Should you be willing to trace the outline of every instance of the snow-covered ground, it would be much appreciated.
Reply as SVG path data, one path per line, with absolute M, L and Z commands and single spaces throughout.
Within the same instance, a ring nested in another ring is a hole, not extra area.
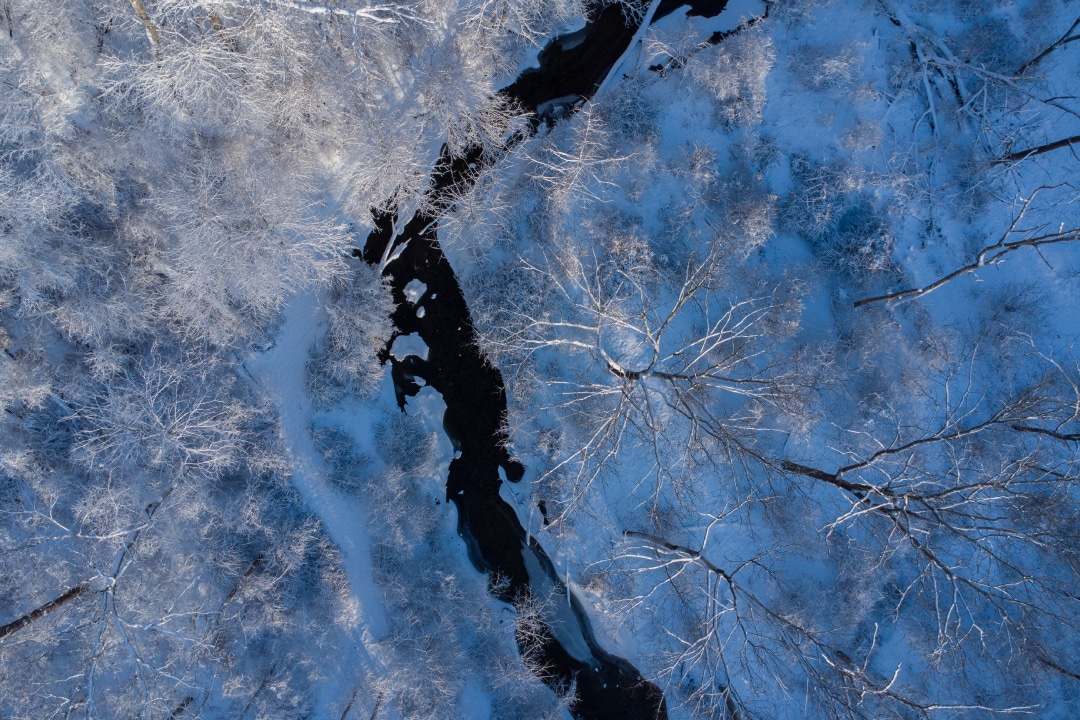
M 311 293 L 294 297 L 287 307 L 273 347 L 246 360 L 244 365 L 269 399 L 273 401 L 280 421 L 281 432 L 292 464 L 292 481 L 305 501 L 324 523 L 330 536 L 343 552 L 353 597 L 357 605 L 354 646 L 358 654 L 352 663 L 343 658 L 342 667 L 348 668 L 358 662 L 369 670 L 375 669 L 365 646 L 381 637 L 386 628 L 386 619 L 372 576 L 369 538 L 357 498 L 347 496 L 329 484 L 322 454 L 316 448 L 311 434 L 316 412 L 306 391 L 306 366 L 314 343 L 325 331 L 325 316 L 317 295 Z M 369 437 L 382 407 L 357 407 L 348 417 L 357 437 Z

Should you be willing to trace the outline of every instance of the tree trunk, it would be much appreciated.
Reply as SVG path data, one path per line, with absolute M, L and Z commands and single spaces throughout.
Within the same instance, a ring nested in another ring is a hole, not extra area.
M 42 605 L 12 622 L 0 627 L 0 641 L 24 627 L 48 615 L 83 594 L 89 587 L 87 583 L 81 583 L 52 600 Z
M 147 12 L 141 0 L 130 0 L 132 5 L 144 26 L 150 39 L 154 45 L 158 45 L 160 41 L 157 27 Z
M 1012 163 L 1018 161 L 1037 155 L 1077 144 L 1080 144 L 1080 135 L 1078 135 L 1053 142 L 1025 150 L 1012 153 L 1002 158 L 992 161 L 993 165 Z

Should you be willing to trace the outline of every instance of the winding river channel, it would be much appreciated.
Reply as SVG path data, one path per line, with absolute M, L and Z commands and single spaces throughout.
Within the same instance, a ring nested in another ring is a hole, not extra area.
M 438 217 L 449 208 L 450 199 L 473 185 L 484 161 L 479 147 L 452 158 L 445 147 L 432 173 L 429 210 L 418 212 L 404 224 L 392 212 L 380 214 L 362 252 L 366 261 L 378 264 L 390 242 L 399 255 L 385 267 L 397 306 L 392 318 L 399 335 L 418 334 L 429 348 L 427 360 L 411 355 L 398 360 L 386 352 L 400 403 L 419 391 L 418 377 L 440 393 L 445 403 L 444 427 L 457 452 L 449 467 L 446 491 L 458 514 L 458 528 L 474 565 L 502 581 L 491 586 L 500 599 L 513 602 L 529 596 L 563 598 L 566 611 L 547 618 L 540 642 L 540 661 L 547 671 L 545 681 L 560 688 L 576 684 L 577 701 L 571 712 L 581 719 L 655 720 L 668 717 L 663 693 L 644 679 L 630 663 L 603 650 L 580 603 L 559 577 L 545 550 L 523 528 L 513 508 L 500 497 L 501 471 L 511 483 L 523 478 L 524 467 L 507 453 L 501 422 L 507 406 L 502 377 L 477 350 L 470 313 L 454 273 L 437 242 Z M 526 70 L 501 93 L 531 114 L 533 131 L 570 113 L 592 96 L 633 40 L 638 28 L 626 22 L 621 7 L 614 5 L 596 11 L 583 30 L 553 39 L 539 54 L 539 67 Z M 653 22 L 687 4 L 693 13 L 712 18 L 725 8 L 727 0 L 703 0 L 693 3 L 664 0 L 654 9 Z M 427 285 L 422 314 L 406 300 L 405 287 L 415 279 Z

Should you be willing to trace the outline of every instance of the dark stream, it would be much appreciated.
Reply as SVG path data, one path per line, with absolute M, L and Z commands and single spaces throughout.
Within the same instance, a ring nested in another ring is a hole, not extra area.
M 465 539 L 473 565 L 499 580 L 490 585 L 499 598 L 513 603 L 536 593 L 551 593 L 569 608 L 546 625 L 538 659 L 546 668 L 545 682 L 563 689 L 576 682 L 577 701 L 572 714 L 584 720 L 654 720 L 668 716 L 663 695 L 655 685 L 644 680 L 630 663 L 605 651 L 598 643 L 584 610 L 559 578 L 549 558 L 533 537 L 528 538 L 514 511 L 500 496 L 500 467 L 510 482 L 520 481 L 525 468 L 506 452 L 501 422 L 507 406 L 502 376 L 478 353 L 470 314 L 455 275 L 437 241 L 438 216 L 450 207 L 450 199 L 471 186 L 485 163 L 497 162 L 475 147 L 454 158 L 445 147 L 433 171 L 429 196 L 433 210 L 419 212 L 392 238 L 396 214 L 381 212 L 362 252 L 367 262 L 378 263 L 389 241 L 405 250 L 386 267 L 397 306 L 392 318 L 399 334 L 418 333 L 430 350 L 426 361 L 413 355 L 399 362 L 388 355 L 399 403 L 419 391 L 418 377 L 441 393 L 447 408 L 442 422 L 458 453 L 448 468 L 447 498 L 457 509 L 459 534 Z M 503 93 L 532 115 L 532 131 L 570 113 L 591 96 L 631 41 L 637 28 L 627 25 L 618 6 L 598 10 L 583 30 L 554 39 L 539 55 L 540 68 L 525 70 Z M 692 3 L 663 0 L 653 20 L 690 3 L 692 12 L 711 17 L 723 10 L 727 0 L 701 0 Z M 404 287 L 415 278 L 428 287 L 418 304 L 424 307 L 423 317 L 417 317 L 417 307 L 406 301 Z

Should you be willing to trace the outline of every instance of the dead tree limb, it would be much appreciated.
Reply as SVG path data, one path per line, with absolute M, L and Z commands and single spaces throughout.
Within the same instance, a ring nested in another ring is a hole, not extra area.
M 1005 256 L 1024 247 L 1038 247 L 1080 240 L 1080 227 L 1011 242 L 1002 242 L 983 249 L 975 262 L 956 270 L 928 285 L 920 288 L 910 288 L 879 296 L 861 299 L 852 304 L 856 308 L 879 302 L 890 302 L 920 298 L 940 288 L 958 277 L 975 272 L 984 267 L 998 264 L 1003 261 Z
M 1024 200 L 1019 211 L 997 243 L 983 248 L 978 254 L 974 262 L 950 273 L 930 284 L 920 288 L 910 288 L 874 297 L 861 299 L 852 303 L 855 308 L 879 302 L 889 302 L 919 298 L 938 289 L 954 279 L 963 275 L 975 272 L 984 267 L 1001 263 L 1008 254 L 1025 247 L 1038 248 L 1042 246 L 1075 241 L 1080 239 L 1080 226 L 1065 230 L 1063 222 L 1059 227 L 1058 231 L 1012 241 L 1008 240 L 1016 231 L 1035 198 L 1044 190 L 1053 190 L 1061 187 L 1062 185 L 1040 187 Z
M 1012 153 L 1004 157 L 992 161 L 990 165 L 997 165 L 1006 164 L 1023 160 L 1041 154 L 1063 148 L 1072 146 L 1080 143 L 1080 135 L 1076 135 L 1071 137 L 1024 150 Z
M 146 30 L 149 38 L 155 46 L 160 43 L 159 33 L 156 25 L 147 12 L 141 0 L 130 0 L 130 1 Z
M 188 696 L 169 714 L 169 720 L 175 720 L 185 713 L 184 712 L 187 708 L 194 700 L 193 696 Z
M 52 600 L 38 607 L 14 621 L 0 627 L 0 641 L 17 631 L 50 614 L 77 598 L 89 589 L 89 584 L 85 582 L 71 588 Z
M 1018 75 L 1022 74 L 1027 70 L 1039 63 L 1055 50 L 1069 43 L 1080 39 L 1080 33 L 1073 34 L 1080 26 L 1080 17 L 1078 17 L 1066 32 L 1056 41 L 1032 59 L 1024 63 L 1017 71 Z

